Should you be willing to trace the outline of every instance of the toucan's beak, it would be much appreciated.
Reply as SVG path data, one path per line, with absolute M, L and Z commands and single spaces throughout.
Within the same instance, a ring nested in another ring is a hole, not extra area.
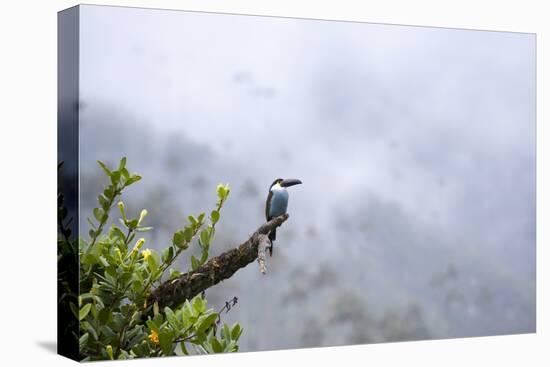
M 300 180 L 296 179 L 284 179 L 284 180 L 280 182 L 280 186 L 284 187 L 288 187 L 299 184 L 303 184 L 302 183 Z

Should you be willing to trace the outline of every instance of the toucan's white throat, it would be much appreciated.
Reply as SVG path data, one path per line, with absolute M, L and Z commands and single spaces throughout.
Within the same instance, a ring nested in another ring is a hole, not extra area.
M 282 192 L 286 191 L 286 188 L 283 187 L 279 184 L 281 183 L 276 183 L 276 184 L 272 186 L 271 191 L 275 193 L 276 192 Z

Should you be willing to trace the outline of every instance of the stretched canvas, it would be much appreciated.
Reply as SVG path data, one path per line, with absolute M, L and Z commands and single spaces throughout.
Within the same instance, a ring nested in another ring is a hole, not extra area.
M 64 356 L 83 361 L 238 352 L 527 333 L 535 332 L 535 66 L 536 38 L 534 34 L 88 5 L 82 5 L 59 12 L 58 125 L 58 351 Z

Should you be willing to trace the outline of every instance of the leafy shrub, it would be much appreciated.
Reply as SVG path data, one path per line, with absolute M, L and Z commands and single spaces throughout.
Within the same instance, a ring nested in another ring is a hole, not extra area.
M 67 212 L 63 205 L 63 195 L 58 196 L 58 220 L 59 224 L 58 253 L 59 268 L 68 267 L 67 259 L 73 259 L 77 249 L 79 258 L 79 296 L 75 291 L 75 285 L 69 283 L 63 273 L 59 278 L 60 309 L 70 309 L 78 323 L 79 333 L 72 332 L 78 339 L 80 360 L 123 359 L 154 356 L 230 352 L 237 351 L 242 329 L 239 324 L 230 326 L 225 323 L 221 324 L 220 314 L 236 303 L 236 298 L 217 311 L 208 307 L 207 301 L 201 294 L 173 309 L 166 307 L 159 311 L 158 303 L 146 304 L 153 288 L 163 281 L 169 281 L 180 276 L 181 272 L 171 267 L 175 260 L 196 241 L 201 251 L 200 257 L 191 256 L 190 270 L 197 269 L 208 260 L 210 246 L 214 237 L 216 224 L 220 219 L 220 212 L 230 192 L 228 186 L 219 184 L 217 188 L 217 203 L 208 217 L 203 212 L 196 216 L 190 215 L 185 226 L 174 233 L 172 243 L 160 253 L 146 246 L 145 239 L 138 237 L 141 232 L 149 231 L 153 228 L 146 225 L 147 210 L 143 209 L 136 218 L 127 213 L 121 197 L 124 190 L 142 179 L 139 175 L 130 173 L 126 167 L 126 158 L 122 158 L 117 169 L 111 169 L 101 162 L 99 164 L 111 182 L 98 197 L 99 206 L 93 209 L 93 216 L 87 219 L 91 228 L 87 239 L 71 240 L 68 229 Z M 115 205 L 120 213 L 119 224 L 112 224 L 106 229 Z

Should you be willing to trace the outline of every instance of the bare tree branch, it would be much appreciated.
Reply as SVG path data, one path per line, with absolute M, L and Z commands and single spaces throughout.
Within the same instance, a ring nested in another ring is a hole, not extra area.
M 158 301 L 159 307 L 176 307 L 182 304 L 185 300 L 190 299 L 212 286 L 222 281 L 231 277 L 237 271 L 258 259 L 259 251 L 264 251 L 263 262 L 260 259 L 260 270 L 265 273 L 265 256 L 266 236 L 271 230 L 280 226 L 288 219 L 288 214 L 284 214 L 273 219 L 259 227 L 249 238 L 246 242 L 211 259 L 197 269 L 188 272 L 175 279 L 166 281 L 154 290 L 147 301 L 148 306 Z

